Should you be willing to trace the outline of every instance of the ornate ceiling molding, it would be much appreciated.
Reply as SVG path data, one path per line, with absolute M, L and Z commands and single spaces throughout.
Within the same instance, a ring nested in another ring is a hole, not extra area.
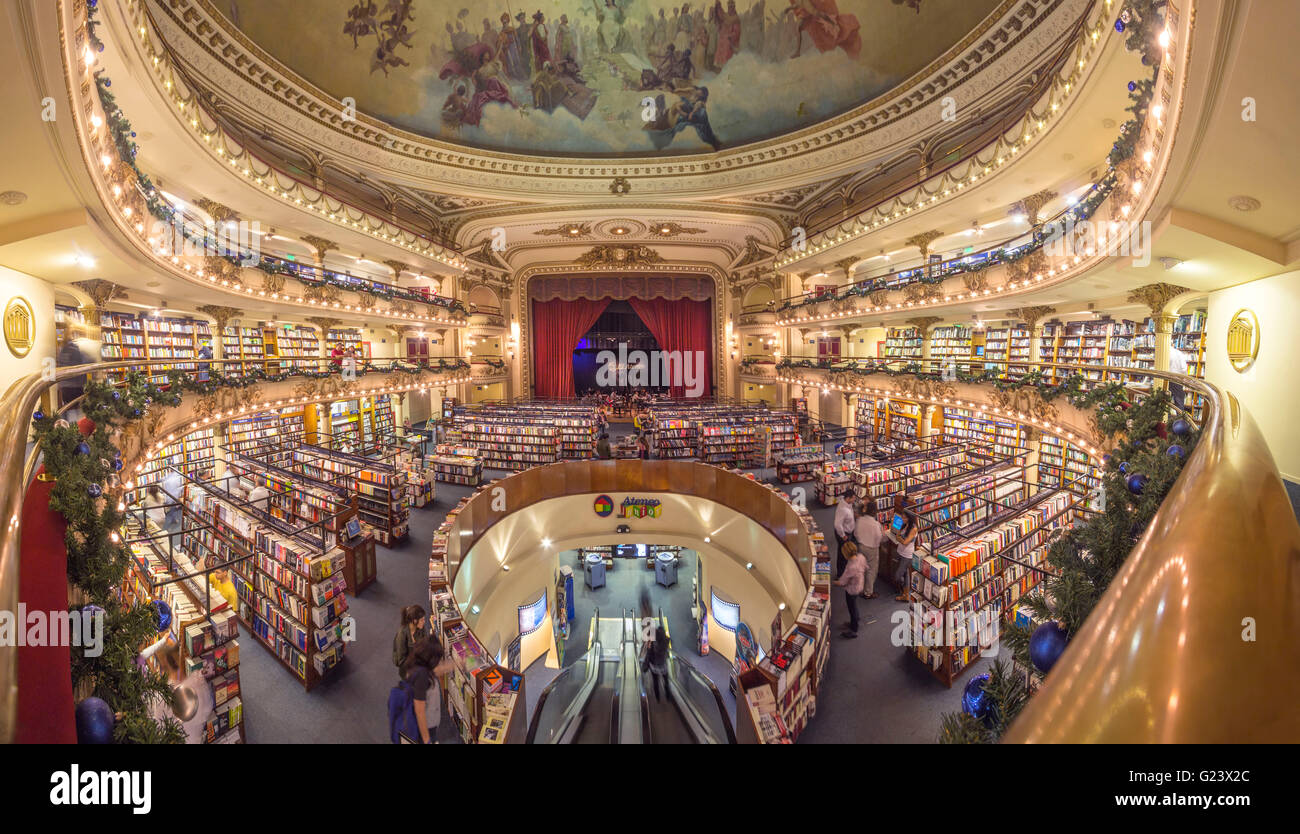
M 94 303 L 95 307 L 100 308 L 109 301 L 113 299 L 124 299 L 128 296 L 122 287 L 112 282 L 101 279 L 90 279 L 71 283 L 88 294 Z
M 216 324 L 218 334 L 233 321 L 242 318 L 245 314 L 243 310 L 227 306 L 205 304 L 194 308 L 199 312 L 211 316 Z
M 1051 306 L 1043 306 L 1029 306 L 1023 307 L 1010 311 L 1014 316 L 1024 322 L 1031 330 L 1035 329 L 1039 321 L 1045 317 L 1057 312 L 1056 308 Z
M 658 251 L 649 247 L 636 245 L 620 246 L 597 246 L 573 260 L 576 265 L 585 268 L 630 268 L 661 263 L 665 260 Z
M 289 127 L 311 146 L 336 147 L 352 161 L 390 174 L 395 179 L 411 178 L 518 193 L 521 185 L 540 193 L 666 193 L 680 188 L 734 191 L 738 185 L 851 166 L 939 126 L 939 101 L 960 88 L 964 100 L 976 101 L 1028 72 L 1074 25 L 1092 0 L 1006 0 L 987 20 L 985 28 L 973 32 L 934 62 L 888 93 L 845 114 L 785 136 L 712 153 L 664 157 L 622 157 L 615 159 L 561 159 L 474 150 L 395 130 L 362 114 L 346 119 L 339 102 L 283 68 L 223 18 L 210 0 L 155 0 L 147 7 L 169 53 L 196 78 L 203 78 L 210 94 L 225 101 L 231 112 L 254 124 Z
M 1146 304 L 1153 318 L 1158 319 L 1164 315 L 1164 307 L 1171 300 L 1177 296 L 1192 291 L 1188 288 L 1166 283 L 1153 283 L 1137 287 L 1132 290 L 1128 298 L 1129 302 Z

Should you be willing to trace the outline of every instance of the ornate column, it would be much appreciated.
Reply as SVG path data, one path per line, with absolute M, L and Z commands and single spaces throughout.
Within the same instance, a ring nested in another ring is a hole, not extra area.
M 937 230 L 929 230 L 910 237 L 904 241 L 906 245 L 918 247 L 920 254 L 922 265 L 926 265 L 931 244 L 936 240 L 944 236 L 944 232 Z
M 932 426 L 934 413 L 936 406 L 932 404 L 918 403 L 920 407 L 920 423 L 918 427 L 918 440 L 924 440 L 932 436 L 933 431 Z
M 86 321 L 87 338 L 97 342 L 102 340 L 101 325 L 101 315 L 108 301 L 114 298 L 123 298 L 126 294 L 122 287 L 112 282 L 101 279 L 91 279 L 72 283 L 88 294 L 93 304 L 80 306 L 79 309 Z
M 1191 291 L 1187 288 L 1165 283 L 1154 283 L 1141 286 L 1133 290 L 1128 299 L 1131 302 L 1139 302 L 1148 306 L 1155 328 L 1155 370 L 1168 372 L 1170 356 L 1172 329 L 1177 317 L 1166 313 L 1165 306 L 1172 298 Z M 1152 387 L 1164 387 L 1163 381 L 1156 379 Z
M 310 316 L 304 320 L 316 325 L 318 332 L 318 355 L 324 357 L 329 356 L 328 330 L 337 327 L 342 323 L 340 319 L 330 317 Z M 318 364 L 312 370 L 320 371 L 322 367 Z
M 1040 360 L 1040 348 L 1043 329 L 1042 320 L 1049 315 L 1056 313 L 1056 308 L 1048 306 L 1031 306 L 1021 308 L 1011 311 L 1014 315 L 1027 325 L 1030 331 L 1030 343 L 1029 347 L 1031 364 Z
M 338 244 L 330 240 L 313 235 L 302 235 L 301 240 L 309 245 L 314 251 L 314 265 L 319 269 L 323 269 L 323 260 L 326 253 L 331 250 L 338 250 Z
M 921 333 L 923 338 L 922 353 L 922 361 L 928 361 L 931 357 L 931 344 L 930 331 L 932 327 L 942 321 L 942 318 L 937 316 L 925 316 L 907 319 L 907 324 L 917 327 Z
M 1056 192 L 1044 189 L 1028 196 L 1010 206 L 1010 213 L 1020 213 L 1024 214 L 1028 223 L 1032 226 L 1036 226 L 1040 224 L 1039 213 L 1046 204 L 1060 195 Z

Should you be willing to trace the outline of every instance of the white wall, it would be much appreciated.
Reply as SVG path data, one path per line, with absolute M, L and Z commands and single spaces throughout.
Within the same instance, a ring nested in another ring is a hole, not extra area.
M 1236 395 L 1259 426 L 1272 451 L 1278 470 L 1289 480 L 1300 482 L 1300 422 L 1297 418 L 1295 389 L 1300 380 L 1300 298 L 1300 270 L 1210 293 L 1207 315 L 1206 379 Z M 1229 363 L 1226 353 L 1226 332 L 1232 318 L 1242 307 L 1254 311 L 1260 326 L 1260 343 L 1257 361 L 1243 373 L 1238 373 Z

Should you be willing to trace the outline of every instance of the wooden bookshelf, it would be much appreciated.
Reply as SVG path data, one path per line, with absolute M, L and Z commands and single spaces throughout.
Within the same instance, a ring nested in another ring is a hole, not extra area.
M 922 360 L 924 337 L 920 330 L 914 326 L 903 328 L 889 328 L 886 332 L 883 358 L 907 361 L 918 361 Z
M 787 484 L 817 480 L 823 464 L 827 461 L 828 456 L 820 445 L 791 446 L 776 457 L 776 477 L 783 484 Z
M 455 484 L 470 486 L 478 486 L 482 480 L 483 461 L 479 451 L 476 447 L 441 444 L 436 447 L 434 455 L 425 461 L 433 465 L 435 480 Z

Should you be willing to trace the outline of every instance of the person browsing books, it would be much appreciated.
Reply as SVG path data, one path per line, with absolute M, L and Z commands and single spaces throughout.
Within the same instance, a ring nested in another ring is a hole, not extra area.
M 877 505 L 874 498 L 868 497 L 863 502 L 861 511 L 855 523 L 854 534 L 857 547 L 864 560 L 865 569 L 863 597 L 867 599 L 875 598 L 874 585 L 879 566 L 879 549 L 884 536 L 884 530 L 877 517 Z
M 896 601 L 908 601 L 906 584 L 907 571 L 911 563 L 915 547 L 915 541 L 919 532 L 919 528 L 916 516 L 909 506 L 910 502 L 905 496 L 900 496 L 888 534 L 891 541 L 895 543 L 896 557 L 893 578 L 902 591 L 895 597 Z
M 393 662 L 400 670 L 408 659 L 415 645 L 427 636 L 426 616 L 423 608 L 418 605 L 409 605 L 402 609 L 400 626 L 393 642 Z
M 596 445 L 596 451 L 598 458 L 605 460 L 610 459 L 612 455 L 611 449 L 607 433 L 602 432 Z
M 414 716 L 422 744 L 436 743 L 436 732 L 440 722 L 441 705 L 437 678 L 451 672 L 452 662 L 439 642 L 430 636 L 419 641 L 414 647 L 404 667 L 404 677 L 412 690 Z
M 836 510 L 833 525 L 836 536 L 836 551 L 837 555 L 836 570 L 836 576 L 843 574 L 846 560 L 843 554 L 844 543 L 854 539 L 857 519 L 855 515 L 853 502 L 847 494 L 842 496 Z
M 845 542 L 843 549 L 846 560 L 846 566 L 839 578 L 834 581 L 836 585 L 844 588 L 846 605 L 850 618 L 840 636 L 847 638 L 856 638 L 859 624 L 858 596 L 863 592 L 867 562 L 853 542 Z

